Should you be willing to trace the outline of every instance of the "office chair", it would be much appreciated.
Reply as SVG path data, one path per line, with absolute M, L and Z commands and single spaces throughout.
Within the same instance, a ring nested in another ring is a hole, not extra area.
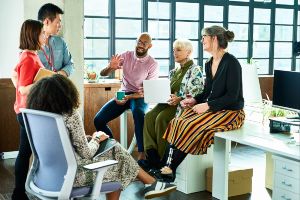
M 56 199 L 63 200 L 84 197 L 95 200 L 100 198 L 100 193 L 108 193 L 120 189 L 121 184 L 117 182 L 102 183 L 103 175 L 110 166 L 117 164 L 116 160 L 110 160 L 94 163 L 84 166 L 85 169 L 97 171 L 97 177 L 94 186 L 77 187 L 73 187 L 73 185 L 77 169 L 77 164 L 73 148 L 69 138 L 69 134 L 63 120 L 62 116 L 57 114 L 41 111 L 29 109 L 22 109 L 22 113 L 26 130 L 32 151 L 33 155 L 33 161 L 28 174 L 25 187 L 27 192 L 41 199 L 49 200 L 52 199 Z

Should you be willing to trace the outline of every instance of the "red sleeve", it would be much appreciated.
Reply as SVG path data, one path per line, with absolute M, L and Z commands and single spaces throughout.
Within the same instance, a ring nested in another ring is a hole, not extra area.
M 26 86 L 32 84 L 35 76 L 37 72 L 36 69 L 35 65 L 37 65 L 34 59 L 30 57 L 28 57 L 24 59 L 22 63 L 19 67 L 18 78 L 18 85 L 21 86 Z

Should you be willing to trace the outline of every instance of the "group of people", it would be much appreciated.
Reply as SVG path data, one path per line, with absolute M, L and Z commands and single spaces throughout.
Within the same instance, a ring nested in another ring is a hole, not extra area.
M 214 132 L 233 130 L 241 127 L 245 117 L 243 109 L 244 103 L 242 87 L 242 80 L 241 67 L 237 59 L 226 51 L 229 42 L 233 41 L 234 33 L 219 26 L 206 27 L 202 31 L 202 42 L 204 50 L 212 55 L 205 64 L 205 82 L 202 68 L 194 63 L 192 58 L 193 48 L 191 41 L 187 39 L 177 39 L 173 44 L 173 52 L 174 60 L 179 65 L 169 72 L 171 95 L 168 103 L 158 104 L 149 111 L 148 106 L 144 101 L 143 80 L 157 79 L 159 74 L 158 62 L 147 53 L 152 46 L 152 39 L 148 33 L 143 33 L 137 38 L 135 50 L 113 56 L 107 66 L 99 73 L 106 76 L 118 69 L 122 69 L 123 73 L 121 90 L 125 92 L 125 97 L 121 100 L 113 98 L 102 107 L 94 118 L 94 124 L 97 131 L 90 137 L 85 133 L 81 116 L 77 110 L 79 106 L 79 95 L 75 86 L 69 78 L 74 69 L 73 60 L 64 40 L 57 35 L 61 27 L 61 19 L 63 12 L 60 8 L 53 4 L 48 3 L 42 6 L 38 13 L 38 20 L 26 20 L 22 26 L 20 36 L 20 55 L 19 62 L 13 71 L 12 80 L 16 88 L 16 101 L 14 107 L 20 127 L 20 144 L 15 166 L 15 188 L 11 199 L 28 199 L 25 190 L 25 185 L 31 152 L 20 108 L 27 108 L 51 112 L 62 115 L 73 145 L 79 166 L 108 159 L 114 159 L 118 161 L 117 165 L 110 168 L 104 175 L 104 182 L 115 181 L 120 182 L 122 186 L 120 190 L 107 194 L 107 200 L 119 199 L 121 191 L 125 189 L 133 180 L 140 179 L 145 185 L 145 198 L 151 198 L 167 194 L 177 189 L 173 183 L 177 168 L 188 154 L 200 155 L 205 153 L 214 141 Z M 139 155 L 137 163 L 121 145 L 117 144 L 114 148 L 95 158 L 95 154 L 101 142 L 114 135 L 107 124 L 128 109 L 132 111 Z M 95 175 L 83 168 L 79 167 L 75 180 L 75 186 L 91 185 L 95 180 Z M 44 67 L 58 73 L 34 83 L 32 82 L 39 69 Z

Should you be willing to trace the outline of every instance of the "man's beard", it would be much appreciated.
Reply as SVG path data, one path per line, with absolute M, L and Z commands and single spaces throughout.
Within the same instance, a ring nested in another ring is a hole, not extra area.
M 148 51 L 148 49 L 143 51 L 144 52 L 139 52 L 137 49 L 139 48 L 136 48 L 136 52 L 135 50 L 137 56 L 142 57 L 146 55 Z

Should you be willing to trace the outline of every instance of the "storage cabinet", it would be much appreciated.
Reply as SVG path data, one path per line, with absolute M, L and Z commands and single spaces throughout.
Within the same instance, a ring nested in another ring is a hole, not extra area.
M 16 90 L 10 78 L 6 78 L 4 79 L 0 79 L 0 114 L 1 112 L 0 119 L 0 153 L 3 152 L 15 151 L 18 150 L 19 144 L 19 125 L 16 119 L 16 114 L 14 110 L 14 105 L 16 97 Z
M 105 80 L 105 82 L 99 83 L 84 83 L 84 125 L 86 134 L 92 135 L 96 130 L 94 126 L 94 122 L 93 121 L 96 114 L 101 108 L 104 104 L 114 97 L 116 92 L 119 90 L 121 83 L 117 80 Z M 120 116 L 110 122 L 108 124 L 112 131 L 116 140 L 120 141 Z M 133 120 L 130 112 L 128 119 L 128 139 L 130 143 L 134 131 L 133 128 Z
M 206 178 L 205 173 L 206 169 L 212 167 L 213 163 L 213 146 L 211 146 L 208 150 L 207 154 L 203 155 L 190 155 L 189 153 L 185 159 L 179 166 L 176 171 L 176 177 L 175 181 L 174 181 L 177 186 L 177 190 L 178 190 L 186 194 L 202 191 L 206 190 Z
M 284 158 L 279 156 L 275 156 L 273 155 L 274 164 L 273 191 L 273 200 L 299 200 L 300 198 L 300 164 L 299 162 Z

